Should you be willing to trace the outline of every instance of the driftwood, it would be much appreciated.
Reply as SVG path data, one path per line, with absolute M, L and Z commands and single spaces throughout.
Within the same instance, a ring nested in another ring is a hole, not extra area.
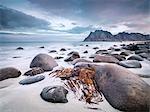
M 62 80 L 66 80 L 64 81 L 64 85 L 70 90 L 74 92 L 73 93 L 80 99 L 78 100 L 82 100 L 86 102 L 87 103 L 92 104 L 90 103 L 98 104 L 98 103 L 103 101 L 102 98 L 102 94 L 97 91 L 94 79 L 93 79 L 95 74 L 95 70 L 92 68 L 65 68 L 63 69 L 54 71 L 50 74 L 53 74 L 54 77 L 58 77 L 62 79 Z

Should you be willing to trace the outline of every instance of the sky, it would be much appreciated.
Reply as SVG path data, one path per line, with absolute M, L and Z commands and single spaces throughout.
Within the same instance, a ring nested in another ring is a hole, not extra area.
M 49 30 L 45 31 L 48 33 L 55 32 L 56 35 L 72 35 L 76 36 L 77 35 L 84 36 L 97 29 L 101 29 L 109 31 L 113 34 L 120 32 L 126 31 L 127 32 L 137 32 L 141 33 L 148 34 L 150 33 L 150 0 L 0 0 L 0 4 L 10 8 L 18 10 L 25 13 L 47 21 L 50 23 L 49 28 Z

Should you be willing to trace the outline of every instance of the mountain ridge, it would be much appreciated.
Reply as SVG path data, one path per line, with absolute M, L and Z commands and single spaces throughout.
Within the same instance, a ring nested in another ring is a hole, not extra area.
M 92 32 L 88 35 L 89 36 L 85 38 L 84 41 L 141 41 L 150 40 L 150 35 L 148 34 L 144 35 L 146 34 L 139 33 L 135 33 L 121 32 L 115 35 L 114 36 L 111 32 L 102 30 L 95 30 L 95 32 Z

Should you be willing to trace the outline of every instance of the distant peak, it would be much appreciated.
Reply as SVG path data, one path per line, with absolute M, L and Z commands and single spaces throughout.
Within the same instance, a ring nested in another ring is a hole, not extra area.
M 150 35 L 146 35 L 139 33 L 135 33 L 121 32 L 115 35 L 112 35 L 111 32 L 102 30 L 95 30 L 95 32 L 91 32 L 88 36 L 84 41 L 141 41 L 150 40 Z

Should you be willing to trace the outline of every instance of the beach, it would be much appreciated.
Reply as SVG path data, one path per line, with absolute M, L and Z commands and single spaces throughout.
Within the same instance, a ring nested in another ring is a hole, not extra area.
M 16 78 L 11 78 L 6 80 L 0 81 L 0 112 L 46 112 L 44 111 L 51 112 L 77 112 L 75 111 L 82 112 L 122 112 L 112 107 L 103 96 L 104 101 L 103 102 L 99 102 L 99 104 L 87 104 L 86 102 L 80 101 L 75 96 L 72 91 L 69 91 L 68 96 L 67 94 L 68 103 L 63 104 L 59 103 L 52 103 L 44 101 L 40 96 L 40 94 L 43 88 L 47 86 L 63 85 L 63 81 L 60 80 L 60 78 L 55 78 L 50 75 L 51 71 L 45 72 L 39 75 L 44 75 L 45 79 L 39 82 L 28 85 L 21 85 L 20 86 L 19 81 L 25 78 L 27 76 L 23 76 L 24 73 L 31 69 L 29 67 L 32 60 L 37 54 L 42 53 L 48 54 L 54 58 L 60 56 L 64 58 L 60 59 L 55 59 L 55 60 L 58 64 L 58 66 L 67 67 L 73 67 L 73 65 L 69 62 L 65 62 L 64 60 L 67 56 L 68 52 L 75 51 L 79 52 L 80 56 L 85 59 L 92 61 L 94 59 L 88 58 L 97 51 L 97 49 L 93 49 L 94 47 L 98 47 L 98 50 L 101 50 L 107 49 L 114 46 L 114 45 L 119 46 L 121 45 L 119 44 L 128 44 L 133 42 L 121 42 L 123 43 L 117 42 L 78 42 L 74 41 L 76 42 L 45 42 L 47 43 L 41 42 L 19 43 L 1 43 L 0 46 L 0 68 L 10 67 L 14 67 L 20 70 L 22 74 L 20 77 Z M 141 63 L 143 68 L 148 68 L 150 65 L 150 61 L 149 61 L 145 59 Z M 149 75 L 150 71 L 150 70 L 146 69 L 138 68 L 141 70 L 130 69 L 134 72 L 140 75 L 139 71 L 143 72 L 143 70 L 147 72 Z M 144 81 L 150 85 L 150 78 L 145 78 L 141 77 Z M 17 50 L 15 49 L 22 46 L 23 50 Z M 65 51 L 61 51 L 59 50 L 63 48 L 67 50 Z M 52 50 L 56 50 L 56 52 L 49 52 Z M 84 53 L 87 49 L 88 53 Z M 45 47 L 40 47 L 43 46 Z

